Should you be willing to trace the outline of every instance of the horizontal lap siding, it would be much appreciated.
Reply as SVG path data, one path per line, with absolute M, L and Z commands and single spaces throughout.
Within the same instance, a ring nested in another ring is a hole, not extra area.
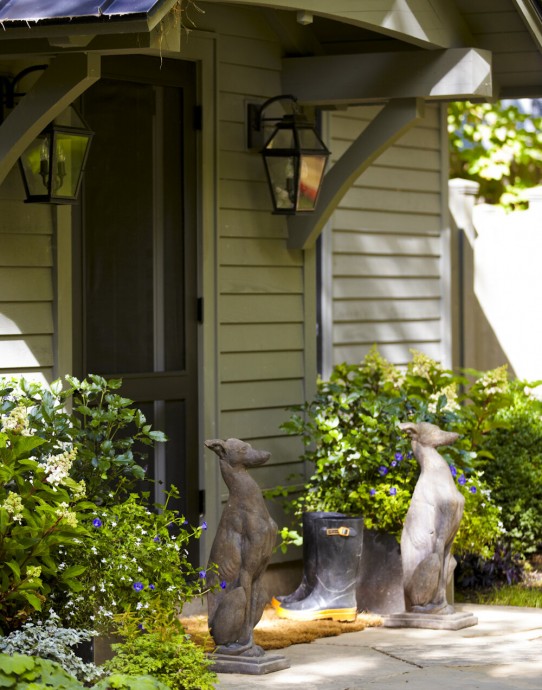
M 386 150 L 354 184 L 341 202 L 333 217 L 331 270 L 332 274 L 332 363 L 359 362 L 375 343 L 383 355 L 395 363 L 402 364 L 410 359 L 410 349 L 419 349 L 438 359 L 442 359 L 441 240 L 441 162 L 439 116 L 438 109 L 429 107 L 424 122 L 408 132 L 393 146 Z M 331 147 L 334 161 L 343 153 L 379 111 L 378 107 L 354 108 L 332 116 L 330 124 Z
M 16 166 L 0 187 L 0 376 L 20 374 L 33 378 L 38 377 L 51 380 L 54 366 L 53 343 L 54 330 L 53 319 L 53 281 L 52 208 L 43 204 L 23 205 L 24 194 L 19 172 Z
M 496 83 L 513 84 L 516 96 L 527 96 L 529 88 L 538 87 L 540 83 L 540 73 L 542 69 L 542 54 L 534 48 L 528 29 L 518 12 L 514 0 L 488 0 L 484 2 L 471 3 L 467 0 L 458 0 L 458 7 L 464 17 L 478 47 L 493 51 L 493 71 Z M 540 96 L 537 88 L 532 96 Z
M 265 466 L 250 471 L 262 489 L 297 482 L 290 475 L 304 471 L 298 457 L 303 451 L 301 440 L 283 435 L 279 427 L 289 416 L 288 407 L 302 403 L 305 397 L 306 348 L 315 348 L 315 343 L 306 343 L 305 253 L 287 249 L 287 230 L 285 218 L 271 214 L 272 208 L 261 156 L 245 148 L 245 107 L 248 100 L 259 104 L 280 92 L 281 47 L 258 10 L 229 7 L 206 6 L 205 22 L 208 28 L 219 31 L 220 62 L 218 70 L 219 146 L 218 171 L 219 184 L 218 243 L 218 298 L 219 432 L 222 437 L 238 437 L 271 452 L 271 458 Z M 279 524 L 285 524 L 286 518 L 281 514 L 280 501 L 270 503 L 270 510 Z M 227 490 L 223 487 L 223 500 Z

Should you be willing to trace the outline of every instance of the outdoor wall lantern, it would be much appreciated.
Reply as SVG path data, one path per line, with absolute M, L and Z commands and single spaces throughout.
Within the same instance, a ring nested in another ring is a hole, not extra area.
M 276 122 L 274 129 L 261 150 L 273 204 L 273 213 L 292 215 L 314 211 L 323 180 L 327 160 L 330 154 L 315 128 L 299 110 L 297 106 L 297 99 L 290 95 L 281 95 L 269 99 L 260 106 L 248 103 L 248 147 L 252 149 L 256 147 L 258 133 L 262 133 L 264 122 Z M 293 112 L 280 118 L 264 118 L 263 113 L 268 106 L 277 101 L 287 99 L 293 103 Z
M 73 106 L 69 106 L 43 130 L 21 155 L 19 163 L 25 189 L 27 203 L 76 204 L 85 163 L 87 158 L 93 133 Z M 13 108 L 15 98 L 25 94 L 15 92 L 15 84 L 29 72 L 46 68 L 46 66 L 37 66 L 24 70 L 11 80 L 4 77 L 1 82 L 2 108 L 0 123 L 3 119 L 3 107 Z

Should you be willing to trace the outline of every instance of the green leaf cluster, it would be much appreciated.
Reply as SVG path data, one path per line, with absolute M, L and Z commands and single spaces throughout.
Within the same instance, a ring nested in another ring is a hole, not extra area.
M 146 673 L 158 679 L 172 690 L 213 690 L 217 679 L 215 673 L 210 670 L 211 660 L 206 656 L 203 647 L 194 644 L 181 629 L 175 632 L 171 628 L 165 635 L 163 628 L 150 627 L 144 635 L 133 631 L 133 625 L 128 625 L 122 631 L 126 641 L 112 645 L 116 655 L 104 665 L 108 672 L 129 674 Z
M 19 654 L 8 655 L 0 653 L 0 687 L 13 690 L 45 690 L 49 689 L 62 690 L 83 690 L 90 686 L 81 683 L 71 675 L 59 664 L 50 660 L 32 656 Z M 123 674 L 112 674 L 92 686 L 90 690 L 170 690 L 168 686 L 151 676 L 138 674 L 130 676 Z
M 192 527 L 187 524 L 184 516 L 165 505 L 150 505 L 146 494 L 131 494 L 125 501 L 108 506 L 98 507 L 83 519 L 90 536 L 76 546 L 62 550 L 64 561 L 68 564 L 76 561 L 83 564 L 84 569 L 78 578 L 81 588 L 80 592 L 66 592 L 64 596 L 54 595 L 53 599 L 57 613 L 72 627 L 86 626 L 88 622 L 101 633 L 114 633 L 121 615 L 128 613 L 137 619 L 138 624 L 145 629 L 166 612 L 180 611 L 187 601 L 203 593 L 205 584 L 188 558 L 188 544 L 202 535 L 202 527 Z M 178 497 L 178 491 L 173 486 L 167 496 L 168 501 Z
M 542 118 L 523 113 L 515 106 L 501 103 L 473 103 L 464 101 L 450 104 L 448 110 L 448 127 L 450 150 L 450 177 L 458 177 L 476 180 L 480 185 L 480 197 L 488 203 L 500 204 L 508 208 L 524 207 L 526 199 L 524 189 L 540 184 L 542 180 Z
M 292 416 L 282 427 L 287 433 L 301 436 L 306 447 L 302 459 L 314 469 L 301 495 L 288 501 L 288 506 L 298 517 L 305 511 L 335 511 L 364 516 L 366 527 L 386 531 L 399 537 L 419 473 L 419 468 L 411 452 L 409 440 L 398 427 L 399 422 L 430 422 L 461 435 L 459 440 L 451 446 L 439 449 L 457 480 L 458 487 L 466 499 L 465 515 L 455 545 L 457 552 L 474 550 L 488 555 L 502 531 L 501 517 L 483 473 L 484 461 L 490 454 L 486 446 L 487 438 L 503 424 L 495 412 L 507 407 L 511 395 L 505 367 L 484 374 L 473 372 L 455 373 L 415 350 L 411 362 L 402 370 L 387 362 L 374 347 L 360 365 L 342 364 L 335 367 L 328 381 L 319 381 L 314 399 L 292 410 Z M 297 535 L 292 529 L 284 529 L 285 542 L 291 543 Z

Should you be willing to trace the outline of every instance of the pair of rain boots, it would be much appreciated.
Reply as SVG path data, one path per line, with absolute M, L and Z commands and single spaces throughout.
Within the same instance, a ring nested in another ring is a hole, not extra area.
M 294 592 L 285 596 L 274 597 L 272 603 L 279 617 L 288 619 L 305 621 L 309 620 L 328 619 L 340 621 L 355 621 L 357 613 L 356 590 L 360 567 L 363 536 L 363 519 L 359 517 L 349 517 L 339 513 L 309 512 L 303 515 L 303 562 L 304 568 L 302 581 Z

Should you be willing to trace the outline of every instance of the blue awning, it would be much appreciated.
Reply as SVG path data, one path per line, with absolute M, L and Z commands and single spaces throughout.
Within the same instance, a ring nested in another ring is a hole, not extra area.
M 163 4 L 160 0 L 26 0 L 0 0 L 0 22 L 34 22 L 52 20 L 65 20 L 70 21 L 89 18 L 108 19 L 119 17 L 128 18 L 134 15 L 146 15 L 158 5 Z

